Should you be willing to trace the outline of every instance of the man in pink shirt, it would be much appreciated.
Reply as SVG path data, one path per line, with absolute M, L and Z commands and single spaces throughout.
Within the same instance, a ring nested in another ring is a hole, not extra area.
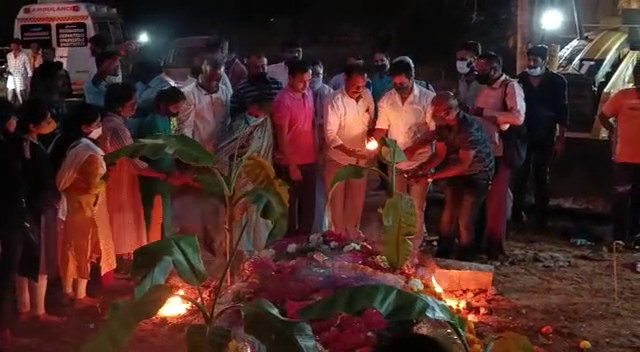
M 273 107 L 273 117 L 276 135 L 276 149 L 274 155 L 274 164 L 278 176 L 288 181 L 290 187 L 288 236 L 307 235 L 311 233 L 315 215 L 317 166 L 316 168 L 317 152 L 315 140 L 313 96 L 309 88 L 311 77 L 311 68 L 309 64 L 303 61 L 295 61 L 288 66 L 288 85 L 276 96 Z

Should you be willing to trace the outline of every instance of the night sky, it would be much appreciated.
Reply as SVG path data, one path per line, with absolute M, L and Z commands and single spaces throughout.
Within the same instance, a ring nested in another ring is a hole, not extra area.
M 158 37 L 169 38 L 177 36 L 198 35 L 220 32 L 232 37 L 239 32 L 252 33 L 301 39 L 303 43 L 352 36 L 357 32 L 359 38 L 387 47 L 392 43 L 398 53 L 412 55 L 420 60 L 439 61 L 451 58 L 457 46 L 462 42 L 470 39 L 481 41 L 486 48 L 506 53 L 509 36 L 513 34 L 514 15 L 511 0 L 397 0 L 377 3 L 370 0 L 324 0 L 320 1 L 300 0 L 240 0 L 222 1 L 200 0 L 105 0 L 101 2 L 116 7 L 123 17 L 131 35 L 143 29 Z M 12 34 L 15 15 L 21 6 L 35 1 L 17 0 L 0 0 L 0 45 L 6 45 Z

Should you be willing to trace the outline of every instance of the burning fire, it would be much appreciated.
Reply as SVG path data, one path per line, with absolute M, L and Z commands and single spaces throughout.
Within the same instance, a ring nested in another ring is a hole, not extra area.
M 445 294 L 443 288 L 437 283 L 436 279 L 432 275 L 432 285 L 436 293 L 438 293 L 449 307 L 455 310 L 464 311 L 467 307 L 467 303 L 465 300 L 461 300 L 454 298 L 448 298 Z M 471 318 L 471 316 L 468 317 Z M 476 320 L 477 322 L 477 317 Z
M 184 295 L 184 290 L 178 290 L 177 295 L 170 298 L 166 301 L 164 305 L 159 311 L 157 315 L 161 317 L 173 317 L 182 315 L 187 312 L 191 305 L 190 303 L 185 301 L 180 297 Z
M 377 149 L 378 147 L 378 143 L 375 139 L 371 139 L 367 142 L 366 147 L 366 149 L 372 151 Z

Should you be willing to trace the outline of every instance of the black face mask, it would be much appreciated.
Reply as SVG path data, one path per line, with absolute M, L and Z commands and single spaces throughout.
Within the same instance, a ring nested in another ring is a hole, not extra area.
M 267 73 L 265 72 L 259 72 L 261 73 L 257 73 L 250 76 L 250 79 L 255 82 L 259 82 L 266 81 L 267 79 Z
M 489 72 L 485 73 L 477 73 L 476 76 L 476 80 L 479 84 L 484 85 L 488 85 L 490 82 L 491 77 L 491 73 Z
M 378 65 L 374 65 L 374 70 L 379 73 L 385 73 L 388 69 L 388 65 L 384 64 L 376 64 Z

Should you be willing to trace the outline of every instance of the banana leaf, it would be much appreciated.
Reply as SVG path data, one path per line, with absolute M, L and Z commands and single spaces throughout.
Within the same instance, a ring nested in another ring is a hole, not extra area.
M 200 249 L 196 235 L 189 235 L 187 236 L 172 236 L 139 248 L 134 253 L 134 260 L 132 270 L 132 276 L 137 277 L 145 277 L 144 283 L 148 275 L 164 273 L 166 269 L 166 258 L 170 258 L 172 265 L 176 270 L 180 278 L 188 284 L 195 286 L 200 286 L 208 277 L 207 273 L 200 255 Z M 145 286 L 141 286 L 136 289 L 136 295 L 141 295 L 145 294 Z M 158 282 L 161 276 L 155 275 L 154 279 L 148 279 Z M 160 266 L 161 270 L 156 268 Z
M 304 322 L 288 319 L 282 316 L 276 307 L 268 301 L 260 299 L 242 307 L 244 325 L 244 329 L 246 333 L 253 336 L 266 346 L 267 352 L 317 352 L 318 350 L 313 332 L 310 325 Z
M 193 139 L 183 135 L 172 135 L 168 136 L 163 136 L 153 139 L 140 139 L 135 143 L 110 153 L 105 156 L 105 161 L 109 164 L 115 163 L 119 159 L 124 157 L 131 158 L 136 158 L 145 157 L 153 159 L 157 159 L 165 153 L 175 157 L 190 165 L 200 167 L 213 167 L 215 164 L 214 156 Z
M 451 311 L 445 303 L 433 297 L 429 296 L 416 294 L 386 285 L 363 285 L 339 290 L 333 295 L 305 307 L 298 312 L 298 316 L 304 320 L 319 320 L 326 319 L 341 313 L 346 313 L 352 315 L 357 315 L 370 308 L 376 309 L 390 322 L 427 319 L 443 321 L 447 322 L 464 333 L 466 326 L 466 321 Z
M 269 188 L 276 190 L 277 194 L 280 196 L 283 203 L 288 205 L 289 201 L 289 195 L 287 186 L 279 180 L 272 165 L 266 160 L 256 156 L 249 156 L 242 165 L 242 169 L 241 171 L 246 178 L 252 183 L 254 187 Z
M 384 144 L 381 150 L 381 154 L 384 161 L 388 163 L 395 161 L 395 163 L 403 162 L 408 160 L 404 152 L 397 143 L 394 139 L 388 138 L 384 138 Z
M 415 235 L 416 230 L 417 216 L 415 207 L 412 200 L 408 195 L 396 192 L 392 198 L 388 199 L 382 211 L 383 225 L 383 253 L 387 259 L 390 266 L 394 269 L 398 269 L 404 266 L 411 256 L 413 245 L 410 239 Z
M 273 226 L 267 238 L 267 246 L 283 238 L 286 234 L 288 222 L 288 205 L 283 200 L 281 196 L 277 190 L 272 188 L 254 188 L 245 194 L 246 198 L 254 205 L 260 209 L 260 217 L 271 222 Z
M 137 326 L 142 321 L 153 318 L 164 304 L 173 294 L 170 288 L 165 285 L 157 285 L 152 287 L 142 296 L 133 300 L 112 303 L 107 321 L 95 337 L 82 346 L 79 352 L 118 352 L 124 349 L 124 348 L 134 333 Z
M 527 337 L 511 332 L 506 332 L 487 345 L 485 352 L 533 352 L 535 351 L 534 347 L 531 343 Z
M 207 193 L 211 196 L 219 200 L 224 204 L 226 198 L 230 192 L 228 186 L 229 182 L 228 178 L 221 174 L 216 175 L 217 171 L 213 170 L 211 172 L 206 174 L 202 173 L 198 173 L 194 178 L 194 182 L 200 185 L 203 191 Z
M 172 259 L 168 256 L 164 256 L 141 281 L 135 289 L 135 298 L 140 298 L 154 286 L 159 285 L 165 284 L 168 277 L 173 269 Z

